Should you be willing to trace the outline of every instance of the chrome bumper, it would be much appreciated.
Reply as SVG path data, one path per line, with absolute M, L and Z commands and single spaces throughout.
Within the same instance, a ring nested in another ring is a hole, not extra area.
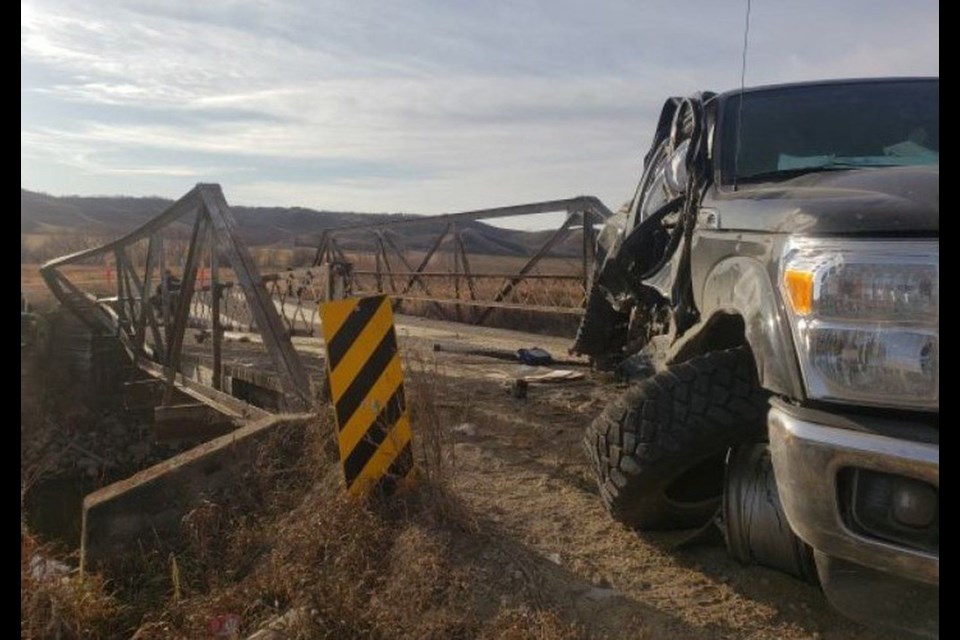
M 840 469 L 852 467 L 912 477 L 939 487 L 939 445 L 915 442 L 800 420 L 775 403 L 768 417 L 771 454 L 780 498 L 791 527 L 800 538 L 821 553 L 931 585 L 939 585 L 939 556 L 860 535 L 848 528 L 841 517 L 837 481 Z

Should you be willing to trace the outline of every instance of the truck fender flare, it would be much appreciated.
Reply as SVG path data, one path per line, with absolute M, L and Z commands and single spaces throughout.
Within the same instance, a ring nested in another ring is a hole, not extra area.
M 685 332 L 672 346 L 668 355 L 668 362 L 681 362 L 704 352 L 727 348 L 745 340 L 751 349 L 756 364 L 758 379 L 763 387 L 772 392 L 798 399 L 803 399 L 803 388 L 789 322 L 779 296 L 774 289 L 766 268 L 757 260 L 739 256 L 725 259 L 715 265 L 705 280 L 699 302 L 701 320 Z

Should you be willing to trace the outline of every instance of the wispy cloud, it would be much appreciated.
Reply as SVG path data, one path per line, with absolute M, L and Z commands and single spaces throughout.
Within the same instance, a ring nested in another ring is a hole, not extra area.
M 440 211 L 594 192 L 614 206 L 630 193 L 658 108 L 666 96 L 735 86 L 738 80 L 743 7 L 706 1 L 683 3 L 663 0 L 586 3 L 541 0 L 507 3 L 455 3 L 433 0 L 400 3 L 266 0 L 257 3 L 129 0 L 81 8 L 65 0 L 29 0 L 21 4 L 21 183 L 48 191 L 179 195 L 197 180 L 221 181 L 234 202 L 356 209 Z M 755 2 L 748 77 L 753 84 L 830 76 L 939 73 L 939 5 L 931 1 L 911 4 L 817 0 L 792 6 Z

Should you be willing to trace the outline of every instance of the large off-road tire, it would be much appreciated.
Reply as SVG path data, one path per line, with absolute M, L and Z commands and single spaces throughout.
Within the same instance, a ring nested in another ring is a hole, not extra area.
M 710 353 L 673 366 L 639 383 L 599 415 L 587 429 L 584 445 L 596 471 L 600 495 L 614 518 L 633 528 L 648 530 L 692 528 L 703 525 L 716 513 L 723 491 L 725 455 L 731 445 L 764 436 L 769 394 L 757 385 L 754 361 L 745 346 Z

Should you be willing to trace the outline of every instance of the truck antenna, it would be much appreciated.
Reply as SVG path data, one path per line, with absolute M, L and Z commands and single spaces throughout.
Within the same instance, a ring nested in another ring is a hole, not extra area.
M 738 99 L 736 137 L 734 154 L 733 189 L 737 190 L 737 184 L 741 143 L 742 111 L 742 104 L 745 87 L 745 80 L 747 60 L 748 40 L 750 24 L 751 0 L 746 0 L 745 24 L 743 40 L 741 67 L 741 79 L 740 94 Z

